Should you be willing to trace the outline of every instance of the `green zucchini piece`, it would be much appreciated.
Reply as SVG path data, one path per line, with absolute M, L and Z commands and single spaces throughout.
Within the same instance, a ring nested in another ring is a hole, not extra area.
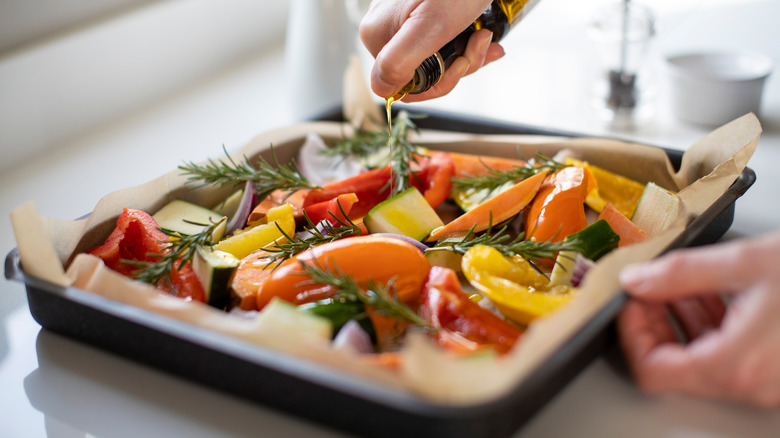
M 231 254 L 226 252 L 205 247 L 199 247 L 192 263 L 192 267 L 202 286 L 206 295 L 206 302 L 210 305 L 217 308 L 223 309 L 227 306 L 230 295 L 230 286 L 232 279 L 237 267 L 239 266 L 240 260 Z
M 510 181 L 492 189 L 482 189 L 476 190 L 472 188 L 464 190 L 454 190 L 452 197 L 457 205 L 465 212 L 470 211 L 484 202 L 509 189 L 515 185 L 515 181 Z
M 639 200 L 632 216 L 630 220 L 646 233 L 649 237 L 653 237 L 661 233 L 671 224 L 683 215 L 684 208 L 680 199 L 676 194 L 661 187 L 654 183 L 650 182 L 646 186 L 644 191 Z
M 233 216 L 236 212 L 240 204 L 240 202 L 243 196 L 244 190 L 242 189 L 233 193 L 227 198 L 221 202 L 212 209 L 216 214 L 225 216 L 229 218 Z
M 329 298 L 324 300 L 303 304 L 298 306 L 299 310 L 319 316 L 328 319 L 333 325 L 334 337 L 348 321 L 355 319 L 360 325 L 369 335 L 375 344 L 376 338 L 375 331 L 366 311 L 364 304 L 358 301 L 351 301 Z
M 175 200 L 168 203 L 153 215 L 153 217 L 161 228 L 163 228 L 185 234 L 191 235 L 199 233 L 212 224 L 222 221 L 222 224 L 215 229 L 213 233 L 214 242 L 216 242 L 224 236 L 226 225 L 226 217 L 211 210 L 183 200 Z
M 595 261 L 606 254 L 618 247 L 620 237 L 611 227 L 606 220 L 600 219 L 576 233 L 571 234 L 564 239 L 564 243 L 576 239 L 580 242 L 579 247 L 583 256 L 591 260 Z M 561 251 L 556 258 L 556 262 L 550 277 L 551 284 L 560 285 L 570 284 L 577 253 L 576 251 Z
M 564 239 L 565 242 L 571 241 L 577 238 L 581 243 L 582 255 L 591 260 L 596 261 L 601 257 L 614 249 L 618 247 L 620 236 L 614 231 L 606 220 L 600 219 L 576 233 L 571 234 Z
M 452 250 L 452 244 L 461 242 L 470 233 L 463 231 L 461 232 L 455 232 L 437 243 L 433 248 L 425 251 L 425 255 L 431 265 L 449 268 L 459 273 L 462 271 L 462 254 Z
M 440 217 L 417 189 L 413 187 L 402 192 L 382 202 L 371 209 L 364 219 L 364 223 L 369 233 L 392 233 L 405 235 L 422 242 L 433 230 L 444 225 Z
M 331 323 L 328 319 L 300 310 L 294 305 L 283 300 L 275 297 L 261 310 L 256 320 L 257 325 L 259 330 L 283 331 L 301 338 L 316 341 L 330 342 L 333 334 L 333 328 Z

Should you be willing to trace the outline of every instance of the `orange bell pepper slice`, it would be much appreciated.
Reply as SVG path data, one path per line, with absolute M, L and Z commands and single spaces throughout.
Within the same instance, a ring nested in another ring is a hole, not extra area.
M 419 297 L 420 291 L 430 268 L 428 260 L 418 248 L 411 244 L 393 237 L 367 235 L 346 238 L 314 247 L 295 256 L 291 262 L 277 268 L 269 278 L 264 281 L 257 295 L 257 308 L 262 309 L 274 296 L 297 305 L 320 300 L 331 296 L 335 290 L 332 286 L 314 282 L 305 273 L 301 263 L 313 263 L 325 268 L 337 268 L 363 286 L 370 281 L 379 284 L 385 284 L 392 281 L 399 300 L 405 303 L 414 303 Z
M 433 231 L 426 241 L 433 242 L 457 231 L 467 231 L 473 228 L 474 232 L 484 231 L 491 226 L 502 222 L 519 213 L 532 201 L 542 185 L 548 171 L 544 171 L 523 180 L 506 190 L 491 198 L 442 227 Z
M 584 168 L 578 167 L 566 167 L 555 172 L 542 185 L 530 206 L 526 220 L 526 238 L 538 241 L 561 241 L 567 236 L 581 230 L 587 226 L 584 203 L 588 192 L 589 179 Z

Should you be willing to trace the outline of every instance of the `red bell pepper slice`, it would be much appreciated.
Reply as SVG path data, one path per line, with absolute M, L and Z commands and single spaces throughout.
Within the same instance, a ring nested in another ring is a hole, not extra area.
M 327 184 L 320 188 L 311 189 L 306 196 L 303 204 L 304 209 L 314 204 L 329 201 L 343 194 L 352 193 L 356 195 L 358 200 L 352 207 L 349 215 L 350 219 L 356 219 L 364 216 L 376 205 L 389 197 L 391 191 L 388 184 L 391 175 L 390 166 L 379 169 L 374 169 L 346 179 Z
M 150 254 L 163 254 L 169 239 L 167 235 L 161 231 L 156 221 L 144 211 L 132 209 L 125 209 L 117 221 L 116 227 L 103 244 L 88 253 L 101 258 L 107 267 L 128 277 L 133 278 L 135 272 L 138 268 L 125 262 L 126 260 L 148 262 L 154 262 L 160 260 Z M 188 263 L 178 269 L 174 269 L 169 277 L 174 290 L 170 290 L 167 282 L 161 282 L 157 287 L 176 296 L 202 302 L 205 301 L 205 293 L 196 275 Z
M 342 194 L 354 193 L 358 199 L 349 214 L 350 219 L 354 220 L 363 217 L 375 206 L 389 197 L 391 193 L 390 183 L 392 175 L 391 167 L 387 166 L 380 169 L 374 169 L 346 179 L 328 184 L 322 187 L 310 190 L 306 196 L 303 205 L 305 209 L 312 205 L 331 200 Z M 432 207 L 436 208 L 449 197 L 451 186 L 451 178 L 454 173 L 454 163 L 447 153 L 435 152 L 427 157 L 420 156 L 417 168 L 411 178 L 412 184 L 417 187 Z
M 455 165 L 453 160 L 448 153 L 440 152 L 432 152 L 430 156 L 423 159 L 420 163 L 421 170 L 416 174 L 417 178 L 412 178 L 413 183 L 421 192 L 432 208 L 436 208 L 449 198 L 452 187 L 451 180 L 455 173 Z M 420 181 L 420 185 L 415 184 L 418 179 Z
M 359 199 L 355 193 L 345 193 L 338 196 L 330 200 L 317 203 L 303 208 L 306 215 L 313 224 L 317 224 L 326 219 L 332 226 L 340 226 L 339 221 L 345 224 L 349 224 L 350 213 L 354 205 Z
M 504 320 L 471 300 L 461 288 L 457 274 L 451 269 L 443 267 L 435 266 L 430 270 L 420 296 L 420 314 L 424 320 L 440 330 L 436 336 L 439 344 L 445 347 L 451 346 L 453 342 L 453 334 L 458 335 L 480 346 L 488 346 L 493 348 L 502 355 L 512 349 L 523 333 L 521 329 Z

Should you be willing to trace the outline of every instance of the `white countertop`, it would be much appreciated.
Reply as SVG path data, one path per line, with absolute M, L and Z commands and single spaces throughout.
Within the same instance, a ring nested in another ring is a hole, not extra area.
M 0 289 L 0 436 L 14 437 L 261 436 L 341 436 L 336 432 L 171 376 L 45 331 L 30 317 L 22 284 L 1 280 Z M 92 210 L 97 199 L 114 190 L 146 181 L 174 168 L 184 160 L 197 160 L 219 155 L 222 144 L 235 150 L 258 132 L 295 122 L 284 72 L 284 49 L 278 48 L 234 64 L 196 84 L 57 143 L 56 147 L 3 170 L 0 180 L 0 251 L 4 256 L 15 246 L 7 212 L 31 199 L 45 217 L 74 218 Z M 682 150 L 709 130 L 679 122 L 669 115 L 663 71 L 654 76 L 658 84 L 657 117 L 635 133 L 613 133 L 601 126 L 588 106 L 589 70 L 594 66 L 583 27 L 584 20 L 575 0 L 546 0 L 531 16 L 506 38 L 507 57 L 466 80 L 449 97 L 417 106 L 591 134 L 620 135 Z M 780 410 L 764 411 L 743 406 L 679 396 L 645 396 L 615 366 L 620 354 L 613 350 L 597 359 L 519 432 L 518 437 L 576 436 L 581 437 L 767 437 L 780 435 Z M 694 10 L 674 8 L 673 2 L 662 2 L 658 43 L 650 62 L 657 62 L 661 54 L 689 48 L 738 48 L 763 52 L 780 65 L 780 28 L 775 23 L 780 14 L 780 1 L 698 3 Z M 765 130 L 749 166 L 758 174 L 757 183 L 737 202 L 735 219 L 727 238 L 757 235 L 780 228 L 780 173 L 775 169 L 780 161 L 780 75 L 774 74 L 767 84 L 760 119 Z

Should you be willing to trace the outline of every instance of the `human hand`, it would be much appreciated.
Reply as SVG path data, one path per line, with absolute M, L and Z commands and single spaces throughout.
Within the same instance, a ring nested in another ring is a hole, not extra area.
M 371 74 L 371 89 L 381 97 L 392 96 L 413 78 L 415 69 L 428 57 L 436 52 L 471 24 L 490 4 L 491 0 L 373 0 L 360 26 L 360 36 L 365 46 L 376 59 Z M 408 103 L 430 99 L 448 94 L 463 76 L 473 73 L 483 66 L 502 57 L 505 51 L 499 44 L 491 42 L 492 33 L 484 29 L 474 33 L 470 38 L 464 55 L 456 59 L 447 70 L 437 85 L 423 93 L 406 96 L 403 100 Z
M 634 299 L 625 306 L 617 321 L 621 345 L 639 386 L 649 393 L 675 392 L 738 401 L 765 407 L 780 407 L 780 264 L 780 232 L 763 237 L 674 252 L 646 264 L 626 267 L 620 275 L 621 284 Z M 689 340 L 687 345 L 678 342 L 667 317 L 667 308 L 678 318 Z M 732 301 L 725 308 L 719 294 L 727 295 Z

